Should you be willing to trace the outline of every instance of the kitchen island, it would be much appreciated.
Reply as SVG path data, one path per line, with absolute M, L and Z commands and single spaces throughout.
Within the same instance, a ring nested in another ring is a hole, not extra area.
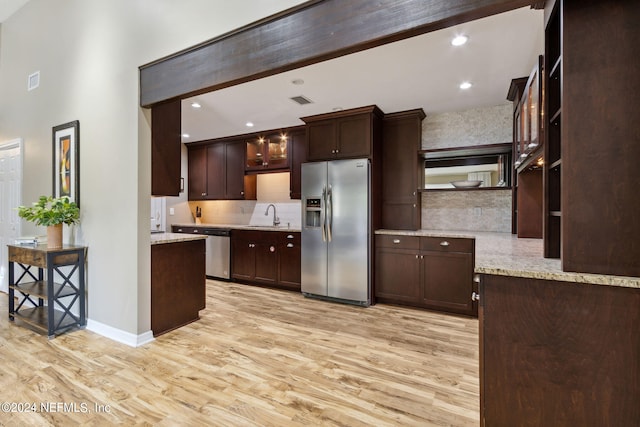
M 479 286 L 480 368 L 481 425 L 521 425 L 524 419 L 528 425 L 640 425 L 640 356 L 640 278 L 562 271 L 561 260 L 543 258 L 542 239 L 521 239 L 508 233 L 426 230 L 411 231 L 379 230 L 377 234 L 424 236 L 447 238 L 474 238 L 476 245 L 475 271 Z
M 205 235 L 189 235 L 174 233 L 151 234 L 151 327 L 154 337 L 199 319 L 199 311 L 205 308 L 205 286 L 206 282 L 205 271 Z

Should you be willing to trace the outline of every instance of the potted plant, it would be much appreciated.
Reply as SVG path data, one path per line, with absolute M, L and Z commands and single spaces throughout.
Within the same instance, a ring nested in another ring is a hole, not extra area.
M 57 198 L 50 196 L 41 196 L 31 207 L 21 206 L 17 207 L 19 217 L 39 225 L 47 227 L 47 246 L 50 248 L 58 248 L 62 247 L 62 224 L 70 225 L 79 223 L 79 209 L 75 203 L 70 201 L 69 197 L 65 196 Z

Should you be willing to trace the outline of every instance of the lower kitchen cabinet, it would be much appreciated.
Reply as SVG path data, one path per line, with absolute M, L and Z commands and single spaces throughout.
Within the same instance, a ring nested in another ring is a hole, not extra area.
M 154 337 L 199 319 L 199 311 L 204 309 L 206 304 L 205 247 L 205 239 L 188 241 L 157 244 L 151 244 L 151 327 Z
M 474 291 L 473 275 L 475 248 L 475 239 L 470 239 L 396 235 L 376 235 L 376 300 L 380 302 L 414 306 L 436 310 L 473 316 L 477 316 L 477 303 L 471 300 L 471 296 Z
M 638 355 L 640 347 L 640 289 L 495 275 L 481 274 L 480 279 L 479 323 L 480 327 L 480 400 L 481 426 L 640 426 L 640 359 Z
M 264 285 L 296 290 L 300 290 L 301 255 L 300 250 L 300 233 L 250 230 L 233 230 L 231 236 L 232 279 L 244 283 Z

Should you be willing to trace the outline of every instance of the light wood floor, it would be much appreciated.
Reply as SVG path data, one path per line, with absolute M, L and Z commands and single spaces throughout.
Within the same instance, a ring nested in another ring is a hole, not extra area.
M 117 343 L 86 330 L 74 331 L 51 340 L 9 322 L 7 318 L 7 295 L 0 294 L 2 315 L 0 322 L 0 402 L 26 403 L 37 405 L 38 413 L 6 412 L 6 404 L 0 414 L 0 425 L 107 425 L 111 424 L 169 426 L 293 426 L 297 425 L 358 426 L 473 426 L 479 425 L 478 320 L 385 305 L 363 308 L 307 299 L 296 293 L 211 281 L 207 282 L 207 305 L 199 321 L 159 337 L 154 342 L 137 349 Z M 51 407 L 63 412 L 41 412 L 41 402 L 55 403 Z M 105 408 L 102 412 L 96 411 L 96 404 Z

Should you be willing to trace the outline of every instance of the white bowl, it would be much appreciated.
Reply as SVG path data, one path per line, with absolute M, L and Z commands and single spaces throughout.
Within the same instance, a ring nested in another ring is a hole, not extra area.
M 478 180 L 467 180 L 463 181 L 452 181 L 451 183 L 454 187 L 459 188 L 472 188 L 479 187 L 482 183 L 484 181 Z

